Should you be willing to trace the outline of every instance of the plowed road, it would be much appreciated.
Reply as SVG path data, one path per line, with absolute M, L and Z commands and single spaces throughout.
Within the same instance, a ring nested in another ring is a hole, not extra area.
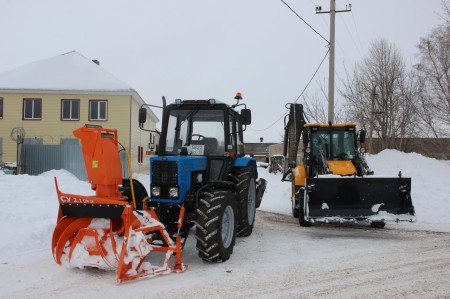
M 450 233 L 415 230 L 407 225 L 387 225 L 385 229 L 373 229 L 366 225 L 341 226 L 325 225 L 315 225 L 309 228 L 301 228 L 295 219 L 289 216 L 258 211 L 253 233 L 250 237 L 238 238 L 234 253 L 228 262 L 216 264 L 208 264 L 197 258 L 194 239 L 192 232 L 184 251 L 184 260 L 190 267 L 184 274 L 172 274 L 120 285 L 114 285 L 114 273 L 97 270 L 66 269 L 55 264 L 51 257 L 50 249 L 33 260 L 16 260 L 0 266 L 0 298 L 181 298 L 355 298 L 423 298 L 450 297 Z

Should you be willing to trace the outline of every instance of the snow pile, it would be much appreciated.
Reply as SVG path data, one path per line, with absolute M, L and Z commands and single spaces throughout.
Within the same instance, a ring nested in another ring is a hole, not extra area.
M 412 178 L 412 190 L 411 195 L 418 221 L 431 224 L 450 224 L 450 186 L 448 176 L 450 172 L 450 166 L 449 161 L 442 161 L 425 157 L 415 153 L 410 153 L 406 154 L 395 150 L 384 150 L 380 154 L 368 156 L 367 161 L 376 175 L 398 175 L 400 170 L 403 176 Z
M 405 153 L 394 150 L 385 150 L 376 155 L 368 155 L 366 159 L 371 169 L 375 171 L 375 176 L 382 177 L 397 177 L 400 171 L 404 177 L 412 177 L 411 190 L 411 196 L 415 210 L 418 224 L 426 224 L 429 229 L 431 225 L 440 225 L 444 226 L 450 224 L 450 186 L 448 175 L 450 172 L 450 161 L 443 161 L 425 157 L 415 153 Z M 290 188 L 290 182 L 281 182 L 282 174 L 269 174 L 264 168 L 259 168 L 259 175 L 269 181 L 260 209 L 267 211 L 291 215 Z
M 11 257 L 32 258 L 43 255 L 48 256 L 51 251 L 51 240 L 58 213 L 58 208 L 54 177 L 57 177 L 60 190 L 67 193 L 90 195 L 95 194 L 90 188 L 90 184 L 79 180 L 69 172 L 62 170 L 53 170 L 38 176 L 20 175 L 5 175 L 0 170 L 0 190 L 2 190 L 0 198 L 0 220 L 3 233 L 0 245 L 0 263 L 9 261 Z M 412 199 L 416 211 L 417 223 L 404 225 L 405 229 L 409 226 L 416 228 L 421 227 L 442 229 L 450 224 L 450 185 L 447 177 L 450 172 L 450 161 L 440 161 L 412 153 L 407 154 L 392 150 L 385 150 L 379 154 L 368 156 L 367 160 L 376 175 L 395 176 L 401 171 L 403 176 L 408 176 L 412 178 Z M 268 180 L 268 186 L 259 210 L 291 215 L 290 191 L 291 186 L 289 182 L 281 182 L 282 174 L 270 174 L 267 169 L 259 167 L 259 176 Z M 145 174 L 139 174 L 134 176 L 148 188 L 149 182 L 149 176 Z

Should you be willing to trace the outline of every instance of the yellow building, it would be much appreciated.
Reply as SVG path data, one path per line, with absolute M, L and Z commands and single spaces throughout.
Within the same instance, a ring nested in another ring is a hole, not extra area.
M 146 154 L 150 142 L 158 143 L 158 134 L 140 130 L 138 124 L 138 109 L 145 103 L 138 93 L 132 88 L 112 75 L 100 66 L 98 61 L 88 59 L 76 51 L 72 51 L 58 56 L 28 64 L 8 72 L 0 73 L 0 161 L 7 162 L 16 162 L 17 150 L 16 136 L 24 131 L 25 142 L 39 141 L 45 144 L 59 144 L 62 139 L 74 138 L 72 131 L 88 123 L 118 130 L 119 141 L 130 152 L 133 163 L 133 172 L 148 171 L 149 163 Z M 148 109 L 146 129 L 155 130 L 158 119 L 152 111 Z

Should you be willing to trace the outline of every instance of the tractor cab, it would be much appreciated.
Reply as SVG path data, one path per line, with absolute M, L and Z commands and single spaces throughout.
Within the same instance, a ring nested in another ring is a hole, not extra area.
M 165 155 L 170 156 L 183 155 L 217 157 L 232 157 L 244 155 L 243 126 L 249 124 L 246 117 L 242 117 L 239 113 L 232 109 L 226 104 L 218 102 L 213 99 L 207 100 L 177 100 L 174 104 L 168 105 L 164 111 L 159 155 Z M 245 116 L 249 114 L 250 110 L 243 108 Z

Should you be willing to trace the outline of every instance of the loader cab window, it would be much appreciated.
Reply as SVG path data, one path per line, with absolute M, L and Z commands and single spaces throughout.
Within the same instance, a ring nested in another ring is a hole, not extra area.
M 354 156 L 354 152 L 355 148 L 354 143 L 355 140 L 354 131 L 344 130 L 334 130 L 332 133 L 332 160 L 351 160 Z
M 319 155 L 324 155 L 325 158 L 328 159 L 330 154 L 330 137 L 329 132 L 323 132 L 317 131 L 313 133 L 312 132 L 311 137 L 312 145 L 312 153 L 313 157 L 317 157 Z
M 330 132 L 328 129 L 325 131 L 317 131 L 313 132 L 311 139 L 312 139 L 312 153 L 314 157 L 318 157 L 321 153 L 326 160 L 350 160 L 354 158 L 355 143 L 354 145 L 355 139 L 354 130 L 350 130 L 349 128 L 334 128 L 331 132 L 331 139 L 330 136 Z
M 224 139 L 224 110 L 202 110 L 198 109 L 192 110 L 183 110 L 170 110 L 166 141 L 166 155 L 178 155 L 181 151 L 182 147 L 186 147 L 189 155 L 209 156 L 224 155 L 225 140 Z

